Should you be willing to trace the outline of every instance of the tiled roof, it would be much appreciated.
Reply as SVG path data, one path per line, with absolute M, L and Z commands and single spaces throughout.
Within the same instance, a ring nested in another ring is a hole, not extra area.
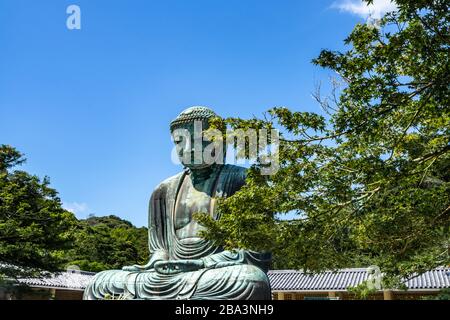
M 343 269 L 336 271 L 328 271 L 317 274 L 307 274 L 300 271 L 290 270 L 270 270 L 268 273 L 272 290 L 279 291 L 340 291 L 357 285 L 368 279 L 369 276 L 368 269 L 362 268 L 353 268 L 349 269 Z M 408 289 L 419 290 L 440 289 L 450 287 L 450 268 L 439 268 L 426 272 L 405 282 Z
M 355 286 L 367 279 L 368 275 L 365 269 L 343 269 L 336 272 L 325 272 L 318 274 L 307 274 L 300 271 L 292 270 L 270 270 L 268 273 L 272 290 L 300 290 L 304 291 L 325 290 L 346 290 L 348 287 Z
M 450 288 L 450 268 L 438 268 L 433 270 L 426 272 L 419 276 L 414 278 L 407 281 L 406 284 L 409 289 L 435 289 Z
M 51 277 L 18 279 L 19 282 L 26 285 L 33 286 L 51 288 L 60 288 L 76 290 L 84 290 L 90 280 L 96 273 L 83 271 L 73 270 L 66 271 L 56 274 Z
M 344 291 L 361 283 L 369 278 L 368 269 L 362 268 L 352 268 L 350 269 L 343 269 L 336 271 L 329 271 L 317 274 L 307 274 L 300 271 L 292 270 L 269 270 L 268 275 L 272 290 L 277 291 Z M 76 290 L 83 290 L 95 273 L 82 271 L 70 270 L 48 278 L 19 279 L 19 282 L 32 286 L 46 287 L 51 288 L 62 288 Z M 450 268 L 439 268 L 426 272 L 405 282 L 408 288 L 414 290 L 422 290 L 450 288 Z

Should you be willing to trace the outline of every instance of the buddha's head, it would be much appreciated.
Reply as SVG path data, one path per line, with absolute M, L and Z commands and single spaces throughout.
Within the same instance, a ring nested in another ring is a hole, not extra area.
M 206 107 L 199 106 L 195 106 L 186 109 L 179 114 L 170 124 L 171 135 L 176 146 L 178 156 L 181 163 L 186 167 L 192 170 L 207 168 L 215 164 L 224 162 L 225 153 L 222 148 L 213 148 L 212 142 L 204 139 L 203 132 L 210 127 L 209 120 L 218 116 L 214 111 Z M 220 159 L 223 161 L 211 161 L 211 155 L 215 160 Z

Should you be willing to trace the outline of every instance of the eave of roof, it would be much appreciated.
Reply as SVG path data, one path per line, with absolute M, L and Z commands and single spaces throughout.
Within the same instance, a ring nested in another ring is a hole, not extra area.
M 48 288 L 61 289 L 84 290 L 84 289 L 95 274 L 95 273 L 83 271 L 73 270 L 62 272 L 53 275 L 52 277 L 32 278 L 26 278 L 18 279 L 19 283 L 28 285 L 33 287 Z

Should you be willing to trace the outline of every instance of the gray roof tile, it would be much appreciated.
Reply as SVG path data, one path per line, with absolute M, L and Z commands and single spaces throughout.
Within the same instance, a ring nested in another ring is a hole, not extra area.
M 354 287 L 368 279 L 368 269 L 362 268 L 352 268 L 350 269 L 343 269 L 335 271 L 328 271 L 317 274 L 308 274 L 301 271 L 291 270 L 270 270 L 268 273 L 272 290 L 291 291 L 342 290 L 346 290 L 350 287 Z M 408 280 L 405 283 L 408 289 L 418 290 L 441 289 L 450 287 L 450 268 L 441 267 L 424 273 Z
M 77 271 L 67 271 L 59 273 L 47 278 L 32 278 L 18 279 L 19 282 L 31 286 L 45 287 L 52 288 L 60 288 L 76 290 L 84 290 L 88 283 L 95 273 L 82 271 Z

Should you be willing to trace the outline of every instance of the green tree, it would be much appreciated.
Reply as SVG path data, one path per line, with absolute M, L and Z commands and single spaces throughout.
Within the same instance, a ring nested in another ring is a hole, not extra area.
M 101 271 L 107 269 L 119 269 L 124 265 L 143 264 L 148 260 L 148 231 L 146 227 L 136 228 L 129 222 L 112 215 L 104 217 L 90 217 L 84 220 L 77 220 L 73 214 L 63 209 L 60 201 L 55 190 L 49 187 L 50 182 L 46 176 L 43 180 L 24 171 L 14 170 L 15 167 L 25 162 L 23 155 L 13 147 L 1 144 L 0 149 L 0 279 L 12 279 L 31 276 L 43 276 L 48 273 L 64 270 L 67 265 L 78 265 L 82 270 L 91 271 Z
M 446 288 L 446 289 L 439 290 L 441 291 L 435 296 L 432 295 L 424 297 L 423 300 L 450 300 L 450 288 Z
M 77 221 L 73 214 L 63 209 L 56 191 L 49 186 L 49 180 L 46 176 L 42 181 L 36 176 L 31 175 L 25 171 L 13 170 L 16 166 L 22 164 L 25 160 L 20 152 L 10 146 L 0 144 L 0 278 L 14 279 L 19 277 L 34 276 L 45 271 L 56 271 L 61 269 L 64 263 L 64 251 L 70 248 L 72 244 L 72 231 Z
M 75 235 L 75 239 L 74 248 L 66 253 L 69 264 L 78 266 L 83 270 L 96 272 L 109 269 L 121 269 L 124 265 L 143 264 L 148 260 L 148 233 L 147 228 L 143 227 L 139 228 L 134 227 L 131 223 L 116 216 L 112 215 L 103 217 L 89 217 L 88 219 L 79 221 Z
M 313 63 L 333 71 L 339 76 L 333 83 L 331 93 L 326 97 L 315 95 L 324 112 L 316 113 L 294 111 L 284 107 L 273 108 L 261 119 L 244 120 L 239 118 L 217 119 L 214 125 L 218 127 L 279 129 L 281 134 L 279 153 L 280 169 L 275 175 L 263 176 L 259 172 L 263 164 L 258 163 L 250 168 L 246 186 L 233 196 L 218 203 L 223 218 L 218 222 L 202 216 L 196 217 L 209 228 L 203 235 L 230 248 L 248 248 L 273 251 L 277 267 L 301 268 L 310 271 L 377 264 L 386 275 L 386 282 L 449 263 L 450 166 L 449 41 L 449 6 L 446 0 L 395 0 L 399 10 L 385 15 L 376 25 L 358 23 L 345 41 L 348 49 L 343 52 L 323 50 Z M 283 221 L 275 214 L 297 213 L 299 219 Z

